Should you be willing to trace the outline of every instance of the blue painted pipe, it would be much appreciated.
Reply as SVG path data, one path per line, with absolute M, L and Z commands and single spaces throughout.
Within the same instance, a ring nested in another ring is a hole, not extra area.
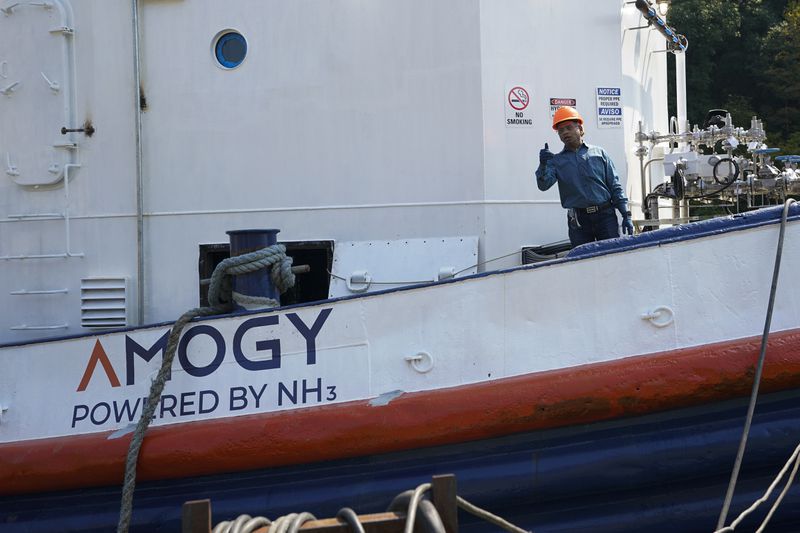
M 230 256 L 235 257 L 256 251 L 273 245 L 277 243 L 277 235 L 280 229 L 247 229 L 227 231 L 230 241 Z M 272 282 L 268 271 L 260 270 L 252 273 L 233 276 L 233 291 L 247 296 L 266 297 L 279 301 L 281 295 Z M 234 301 L 234 308 L 238 310 L 246 309 Z

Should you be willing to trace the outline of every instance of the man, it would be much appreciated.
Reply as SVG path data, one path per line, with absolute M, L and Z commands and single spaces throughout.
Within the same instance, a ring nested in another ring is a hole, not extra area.
M 616 170 L 608 154 L 601 147 L 583 144 L 583 119 L 574 107 L 564 106 L 556 110 L 552 126 L 564 144 L 564 150 L 554 155 L 549 149 L 547 143 L 540 153 L 540 164 L 536 171 L 538 189 L 546 191 L 557 181 L 562 206 L 568 210 L 568 231 L 572 247 L 591 242 L 620 236 L 615 209 L 622 215 L 622 227 L 625 234 L 633 235 L 633 226 L 628 208 L 628 201 L 620 184 Z

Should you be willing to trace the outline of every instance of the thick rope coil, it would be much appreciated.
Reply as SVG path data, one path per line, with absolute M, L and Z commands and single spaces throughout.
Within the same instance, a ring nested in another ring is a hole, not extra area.
M 336 515 L 336 518 L 341 520 L 348 524 L 351 529 L 353 533 L 365 533 L 365 530 L 358 516 L 353 509 L 348 507 L 344 507 L 339 510 Z
M 268 518 L 260 516 L 253 518 L 245 514 L 238 517 L 233 521 L 223 521 L 213 528 L 212 533 L 251 533 L 262 527 L 269 527 L 268 533 L 297 533 L 303 524 L 316 519 L 311 513 L 305 512 L 299 514 L 294 513 L 280 517 L 274 521 L 270 521 Z
M 415 530 L 431 533 L 445 533 L 445 527 L 433 503 L 424 494 L 431 489 L 431 483 L 423 483 L 413 490 L 406 491 L 396 496 L 390 504 L 387 511 L 392 512 L 406 511 L 406 519 L 403 533 L 410 533 Z M 268 533 L 296 533 L 303 524 L 316 518 L 309 513 L 293 513 L 279 518 L 272 522 L 264 517 L 251 518 L 250 515 L 241 515 L 233 521 L 223 521 L 213 528 L 212 533 L 251 533 L 261 527 L 269 526 Z M 476 506 L 457 496 L 458 507 L 503 529 L 512 533 L 531 533 L 487 511 Z M 357 514 L 350 508 L 345 507 L 339 510 L 336 517 L 349 525 L 355 533 L 363 533 L 364 529 Z M 417 522 L 418 509 L 422 519 Z
M 274 245 L 264 249 L 224 260 L 215 269 L 212 275 L 208 298 L 211 306 L 192 309 L 183 314 L 172 326 L 160 369 L 152 382 L 149 395 L 135 429 L 128 451 L 121 501 L 120 516 L 117 529 L 118 533 L 128 533 L 132 512 L 132 503 L 136 479 L 136 466 L 146 430 L 151 422 L 162 393 L 173 362 L 181 332 L 186 325 L 196 317 L 223 314 L 231 310 L 233 301 L 232 276 L 256 271 L 260 269 L 273 267 L 271 274 L 273 282 L 282 294 L 292 286 L 296 280 L 291 270 L 292 259 L 286 256 L 284 245 Z
M 212 531 L 212 533 L 248 533 L 262 527 L 267 527 L 271 525 L 270 520 L 264 517 L 257 517 L 253 518 L 245 514 L 240 516 L 232 522 L 228 521 L 220 522 Z
M 418 486 L 415 490 L 402 493 L 393 500 L 388 509 L 390 511 L 399 511 L 402 507 L 407 507 L 404 533 L 411 533 L 416 528 L 427 533 L 444 533 L 445 527 L 433 503 L 423 498 L 423 494 L 431 488 L 431 484 L 427 483 Z M 474 505 L 459 496 L 456 496 L 457 506 L 462 509 L 511 533 L 532 533 L 509 522 L 504 519 Z M 418 507 L 421 513 L 422 520 L 417 524 L 417 511 Z
M 277 244 L 272 246 L 246 254 L 228 258 L 219 263 L 211 277 L 208 299 L 211 306 L 223 305 L 234 301 L 234 295 L 232 289 L 232 276 L 254 272 L 263 269 L 269 269 L 272 282 L 281 294 L 293 286 L 295 282 L 295 276 L 292 270 L 292 259 L 285 254 L 286 249 L 284 245 Z M 260 298 L 244 295 L 239 295 L 244 303 L 250 303 L 247 298 L 256 298 L 252 302 L 264 303 Z
M 406 516 L 406 522 L 404 530 L 404 533 L 413 533 L 416 517 L 417 509 L 420 504 L 421 498 L 425 492 L 431 489 L 431 483 L 425 483 L 418 486 L 411 495 Z M 443 525 L 436 524 L 434 530 L 444 529 Z M 436 517 L 439 518 L 437 513 Z
M 252 296 L 243 294 L 233 291 L 232 296 L 233 300 L 240 306 L 248 310 L 265 309 L 279 306 L 280 302 L 272 298 L 260 296 Z

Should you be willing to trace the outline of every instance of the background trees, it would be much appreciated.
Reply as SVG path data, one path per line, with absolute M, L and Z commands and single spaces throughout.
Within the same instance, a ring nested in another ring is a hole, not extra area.
M 731 112 L 735 126 L 749 127 L 751 116 L 757 115 L 764 120 L 770 146 L 782 147 L 784 154 L 800 154 L 800 0 L 673 0 L 667 18 L 670 25 L 688 38 L 687 65 L 687 114 L 691 124 L 702 124 L 708 109 L 725 108 Z M 670 105 L 670 116 L 675 114 L 674 95 Z M 670 71 L 675 63 L 670 54 Z M 672 86 L 669 94 L 675 95 Z

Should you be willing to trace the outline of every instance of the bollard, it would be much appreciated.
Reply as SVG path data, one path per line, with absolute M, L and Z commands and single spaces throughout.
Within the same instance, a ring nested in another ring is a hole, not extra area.
M 251 229 L 247 230 L 237 230 L 227 231 L 230 241 L 230 256 L 233 257 L 253 252 L 273 245 L 277 243 L 277 235 L 280 230 L 276 229 Z M 233 276 L 233 291 L 247 296 L 266 297 L 279 301 L 280 295 L 277 288 L 273 285 L 269 272 L 264 270 Z M 246 308 L 234 302 L 234 310 L 245 310 Z

